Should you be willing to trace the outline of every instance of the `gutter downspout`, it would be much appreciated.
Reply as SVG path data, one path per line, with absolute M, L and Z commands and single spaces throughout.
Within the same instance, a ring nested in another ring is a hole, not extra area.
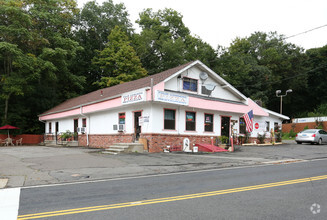
M 151 101 L 153 101 L 153 78 L 151 78 L 150 87 L 151 85 Z
M 88 119 L 88 121 L 87 125 L 91 124 L 90 123 L 90 121 L 89 117 L 83 114 L 83 106 L 81 106 L 80 109 L 80 115 L 81 115 L 86 118 Z M 87 126 L 87 130 L 86 134 L 87 140 L 87 146 L 89 146 L 89 127 L 91 126 Z

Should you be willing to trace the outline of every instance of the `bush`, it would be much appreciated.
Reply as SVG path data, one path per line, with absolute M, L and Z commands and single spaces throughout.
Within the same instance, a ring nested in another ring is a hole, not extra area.
M 292 128 L 289 133 L 289 138 L 291 138 L 296 136 L 296 134 Z
M 60 137 L 63 141 L 67 141 L 66 140 L 73 137 L 73 133 L 68 130 L 65 131 L 67 132 L 62 133 Z
M 229 140 L 229 137 L 225 136 L 219 136 L 218 138 L 218 142 L 221 144 L 228 144 Z
M 263 144 L 265 139 L 265 133 L 262 134 L 262 135 L 258 133 L 257 138 L 260 144 Z
M 282 133 L 280 132 L 276 132 L 275 134 L 275 138 L 276 142 L 281 142 L 282 140 Z
M 251 133 L 247 132 L 245 134 L 245 138 L 244 143 L 249 143 Z
M 303 130 L 305 130 L 309 129 L 308 125 L 306 125 Z

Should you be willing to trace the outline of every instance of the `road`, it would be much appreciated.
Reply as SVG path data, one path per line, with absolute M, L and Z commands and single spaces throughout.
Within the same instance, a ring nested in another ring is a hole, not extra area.
M 193 171 L 178 173 L 115 179 L 43 186 L 21 187 L 18 219 L 31 219 L 35 218 L 46 219 L 188 219 L 326 219 L 327 213 L 327 159 L 279 164 L 270 164 L 245 167 Z

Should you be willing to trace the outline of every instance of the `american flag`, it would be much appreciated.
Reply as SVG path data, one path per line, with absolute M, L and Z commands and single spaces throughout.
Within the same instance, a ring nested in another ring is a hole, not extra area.
M 253 110 L 250 111 L 246 114 L 243 115 L 243 117 L 245 121 L 246 125 L 246 129 L 248 132 L 252 132 L 253 128 Z

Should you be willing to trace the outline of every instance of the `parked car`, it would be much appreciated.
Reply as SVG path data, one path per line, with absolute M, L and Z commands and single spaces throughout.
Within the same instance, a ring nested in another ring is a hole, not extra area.
M 302 131 L 297 134 L 295 140 L 298 143 L 296 144 L 309 143 L 314 144 L 314 143 L 318 144 L 327 143 L 327 132 L 321 129 L 308 129 L 303 131 Z

